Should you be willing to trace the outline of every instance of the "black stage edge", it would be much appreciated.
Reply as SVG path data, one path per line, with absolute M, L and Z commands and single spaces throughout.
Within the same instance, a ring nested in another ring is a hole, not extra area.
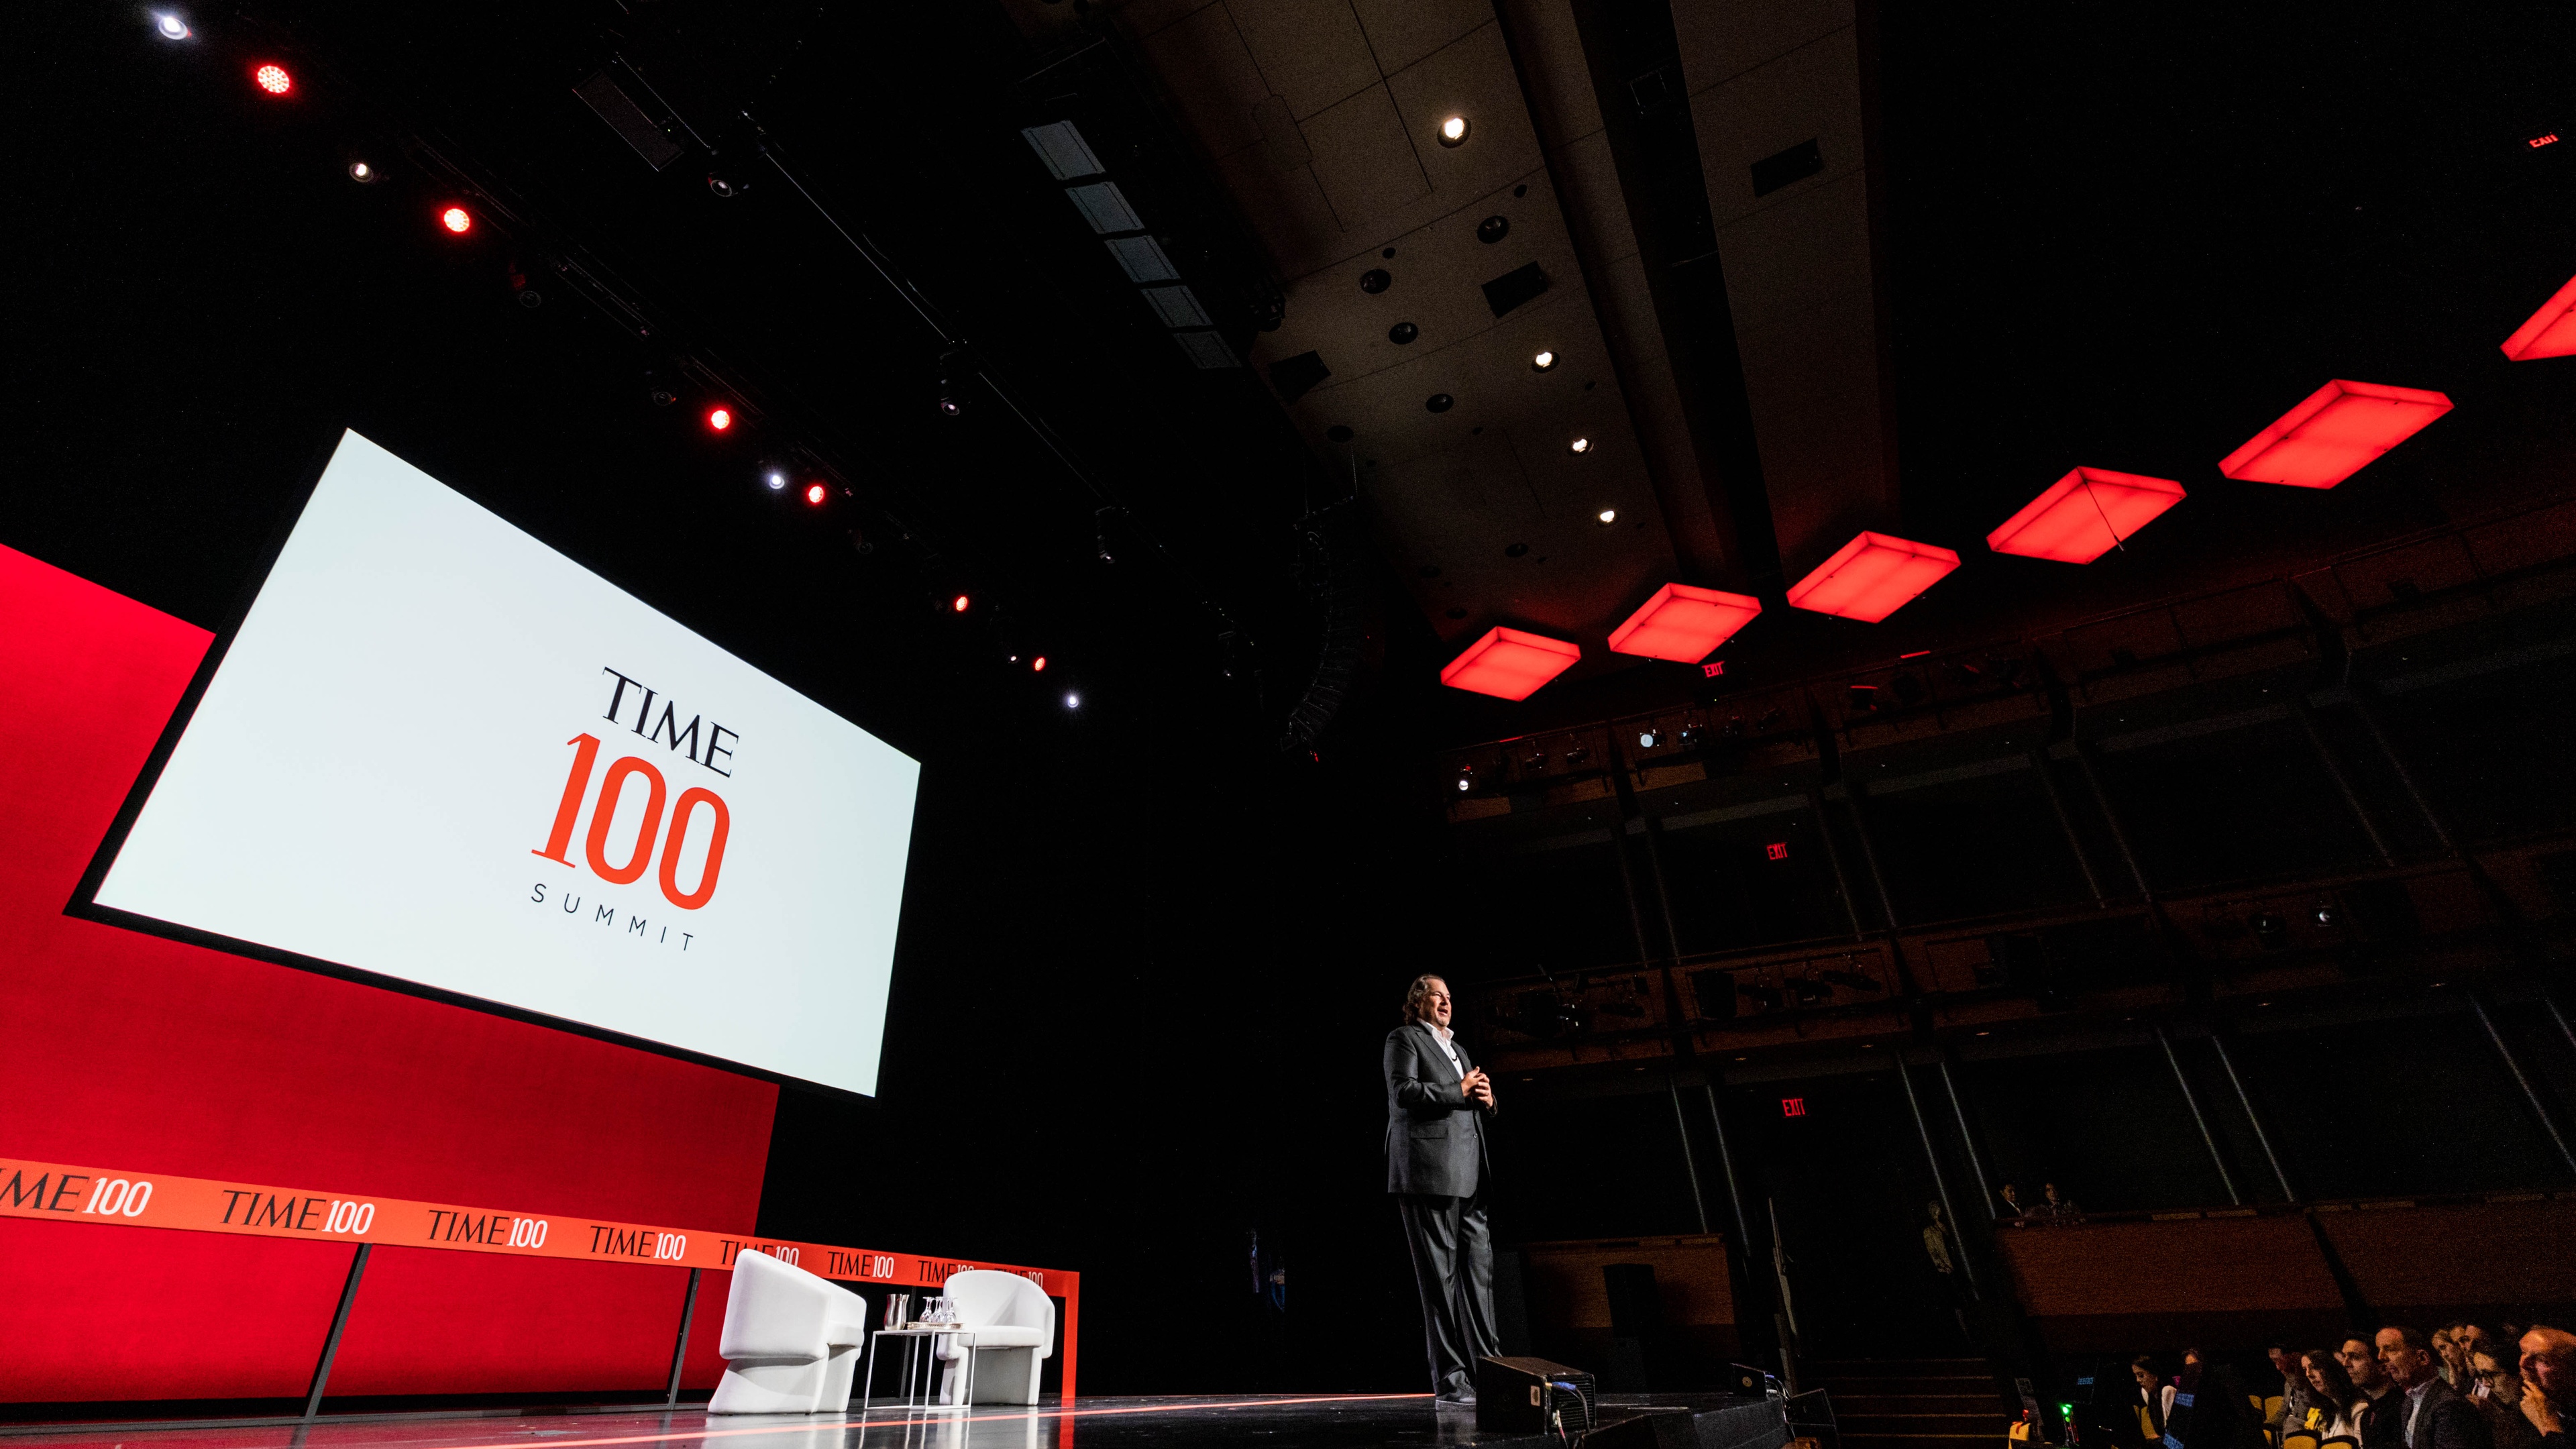
M 1478 1430 L 1473 1411 L 1436 1407 L 1429 1395 L 1281 1395 L 1079 1399 L 1069 1410 L 1050 1398 L 1031 1408 L 983 1404 L 967 1414 L 928 1414 L 880 1408 L 867 1415 L 711 1416 L 697 1407 L 552 1408 L 515 1416 L 496 1410 L 261 1418 L 22 1424 L 0 1427 L 14 1447 L 60 1443 L 68 1449 L 104 1449 L 99 1436 L 112 1435 L 120 1449 L 496 1449 L 628 1449 L 656 1444 L 681 1449 L 1141 1449 L 1264 1438 L 1273 1449 L 1533 1449 L 1569 1447 L 1550 1433 Z M 1791 1438 L 1782 1402 L 1711 1394 L 1608 1395 L 1597 1406 L 1598 1427 L 1570 1442 L 1596 1449 L 1783 1449 Z

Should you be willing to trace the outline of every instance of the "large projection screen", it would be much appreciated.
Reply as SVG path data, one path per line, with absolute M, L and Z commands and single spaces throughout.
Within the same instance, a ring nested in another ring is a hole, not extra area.
M 107 843 L 89 905 L 107 919 L 238 946 L 276 960 L 412 986 L 786 1079 L 874 1095 L 919 771 L 917 762 L 625 593 L 353 431 L 342 437 L 248 612 L 228 641 L 121 832 Z

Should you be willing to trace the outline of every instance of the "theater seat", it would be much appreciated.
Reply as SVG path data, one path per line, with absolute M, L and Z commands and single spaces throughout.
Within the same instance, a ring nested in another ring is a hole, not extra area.
M 961 1327 L 974 1330 L 974 1403 L 1036 1404 L 1043 1360 L 1051 1355 L 1055 1323 L 1054 1303 L 1034 1283 L 1018 1274 L 992 1270 L 965 1270 L 948 1277 L 942 1291 L 959 1305 Z M 941 1384 L 941 1403 L 957 1403 L 964 1353 L 955 1339 L 940 1339 L 939 1355 L 946 1362 Z
M 2312 1429 L 2295 1428 L 2287 1431 L 2281 1436 L 2281 1449 L 2320 1449 L 2320 1438 Z
M 866 1300 L 813 1274 L 762 1253 L 748 1252 L 736 1256 L 719 1348 L 728 1365 L 707 1409 L 710 1414 L 838 1413 L 847 1410 L 865 1331 Z

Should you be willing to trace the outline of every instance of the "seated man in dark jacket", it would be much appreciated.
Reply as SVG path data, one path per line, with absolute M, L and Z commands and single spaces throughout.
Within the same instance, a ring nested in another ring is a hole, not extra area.
M 2417 1328 L 2394 1326 L 2381 1329 L 2374 1339 L 2378 1358 L 2400 1392 L 2381 1398 L 2372 1409 L 2373 1416 L 2395 1414 L 2399 1440 L 2408 1449 L 2493 1449 L 2489 1429 L 2473 1407 L 2440 1378 L 2428 1338 Z

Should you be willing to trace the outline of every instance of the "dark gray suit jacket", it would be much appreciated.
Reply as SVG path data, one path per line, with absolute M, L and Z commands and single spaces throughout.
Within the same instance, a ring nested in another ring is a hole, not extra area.
M 1482 1122 L 1487 1112 L 1464 1095 L 1460 1077 L 1427 1024 L 1413 1023 L 1398 1028 L 1387 1036 L 1381 1060 L 1387 1089 L 1388 1119 L 1385 1142 L 1389 1192 L 1465 1197 L 1474 1193 L 1491 1171 Z M 1453 1034 L 1452 1045 L 1463 1065 L 1474 1067 L 1464 1043 Z

